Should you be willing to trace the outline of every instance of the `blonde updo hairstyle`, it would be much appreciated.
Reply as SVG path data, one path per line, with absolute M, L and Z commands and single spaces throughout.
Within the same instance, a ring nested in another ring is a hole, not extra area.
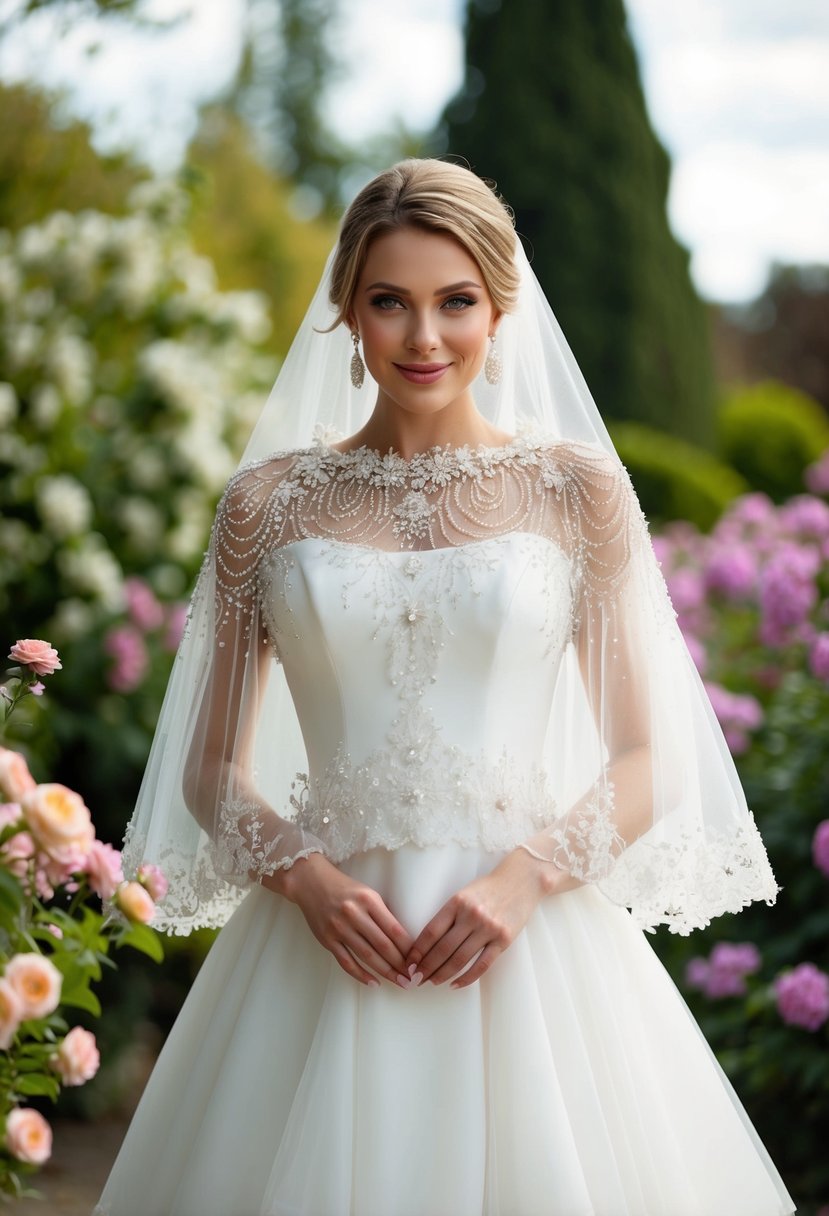
M 479 266 L 496 311 L 512 312 L 517 300 L 519 273 L 515 263 L 516 237 L 512 212 L 501 198 L 476 174 L 457 164 L 436 159 L 405 159 L 377 176 L 359 192 L 344 215 L 332 272 L 330 299 L 338 314 L 332 328 L 341 322 L 347 323 L 356 287 L 373 239 L 400 228 L 411 227 L 449 235 L 459 242 Z

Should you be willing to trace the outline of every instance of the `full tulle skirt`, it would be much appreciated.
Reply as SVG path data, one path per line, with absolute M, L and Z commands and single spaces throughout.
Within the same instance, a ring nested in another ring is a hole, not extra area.
M 590 886 L 546 899 L 481 982 L 459 991 L 443 986 L 366 988 L 349 978 L 314 938 L 297 907 L 255 886 L 217 937 L 165 1045 L 96 1209 L 100 1216 L 779 1216 L 795 1211 L 779 1175 L 676 988 L 630 916 Z M 402 923 L 415 934 L 451 894 L 497 861 L 492 854 L 450 846 L 423 849 L 408 845 L 394 852 L 377 849 L 353 858 L 342 867 L 379 891 Z

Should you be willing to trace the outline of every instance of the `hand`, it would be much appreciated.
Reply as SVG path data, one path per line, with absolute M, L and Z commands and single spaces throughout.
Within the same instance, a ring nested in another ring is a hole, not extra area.
M 519 934 L 542 897 L 581 885 L 580 881 L 550 863 L 536 859 L 520 848 L 505 857 L 490 873 L 471 882 L 453 896 L 421 931 L 405 959 L 406 970 L 415 964 L 423 980 L 438 984 L 455 977 L 451 986 L 455 988 L 467 987 L 479 979 Z M 458 973 L 477 955 L 477 959 L 461 977 Z
M 362 984 L 377 987 L 378 982 L 371 970 L 394 983 L 406 975 L 405 956 L 412 947 L 412 938 L 392 914 L 376 891 L 344 874 L 321 854 L 313 854 L 263 880 L 264 885 L 298 905 L 315 937 L 333 956 L 347 974 Z

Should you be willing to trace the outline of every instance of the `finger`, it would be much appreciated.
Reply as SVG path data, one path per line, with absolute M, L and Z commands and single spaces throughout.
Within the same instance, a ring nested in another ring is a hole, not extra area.
M 471 951 L 466 958 L 470 958 L 486 945 L 487 939 L 481 935 L 479 931 L 475 932 L 467 924 L 455 924 L 449 932 L 437 942 L 419 964 L 418 969 L 423 976 L 424 982 L 433 979 L 466 943 L 470 943 Z M 457 968 L 449 973 L 454 974 Z
M 329 949 L 340 966 L 350 977 L 367 986 L 379 986 L 379 981 L 362 967 L 359 964 L 346 947 L 340 943 L 335 943 Z
M 465 972 L 451 983 L 450 987 L 454 989 L 465 988 L 478 981 L 488 970 L 502 952 L 501 948 L 490 943 L 481 953 L 476 962 Z
M 453 925 L 455 921 L 455 908 L 450 904 L 445 904 L 421 931 L 406 956 L 406 965 L 414 963 L 420 968 L 420 964 L 439 940 L 443 938 Z
M 366 936 L 355 930 L 350 930 L 343 934 L 343 943 L 360 964 L 381 975 L 392 983 L 396 983 L 399 976 L 405 974 L 404 966 L 402 958 L 387 938 L 382 938 L 387 948 L 400 958 L 400 965 L 393 965 L 386 960 L 383 953 L 375 949 Z
M 413 939 L 411 935 L 390 911 L 385 903 L 381 902 L 373 912 L 373 918 L 375 922 L 390 941 L 394 944 L 400 955 L 401 961 L 405 960 L 413 945 Z
M 435 970 L 431 977 L 431 982 L 437 985 L 457 977 L 461 971 L 482 953 L 489 943 L 479 934 L 470 934 L 461 944 L 455 952 L 439 967 Z
M 360 931 L 373 948 L 382 957 L 385 966 L 393 968 L 400 973 L 406 973 L 406 955 L 411 944 L 411 938 L 386 908 L 386 916 L 382 916 L 379 910 L 370 912 L 360 923 Z

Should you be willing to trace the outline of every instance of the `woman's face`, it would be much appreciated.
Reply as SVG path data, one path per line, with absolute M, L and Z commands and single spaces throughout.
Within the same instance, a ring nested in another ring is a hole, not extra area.
M 348 322 L 361 335 L 364 361 L 379 387 L 379 398 L 404 410 L 421 415 L 432 414 L 471 395 L 470 385 L 480 371 L 487 352 L 489 335 L 494 333 L 499 319 L 477 263 L 457 241 L 447 235 L 406 226 L 376 238 L 371 245 L 357 285 Z

